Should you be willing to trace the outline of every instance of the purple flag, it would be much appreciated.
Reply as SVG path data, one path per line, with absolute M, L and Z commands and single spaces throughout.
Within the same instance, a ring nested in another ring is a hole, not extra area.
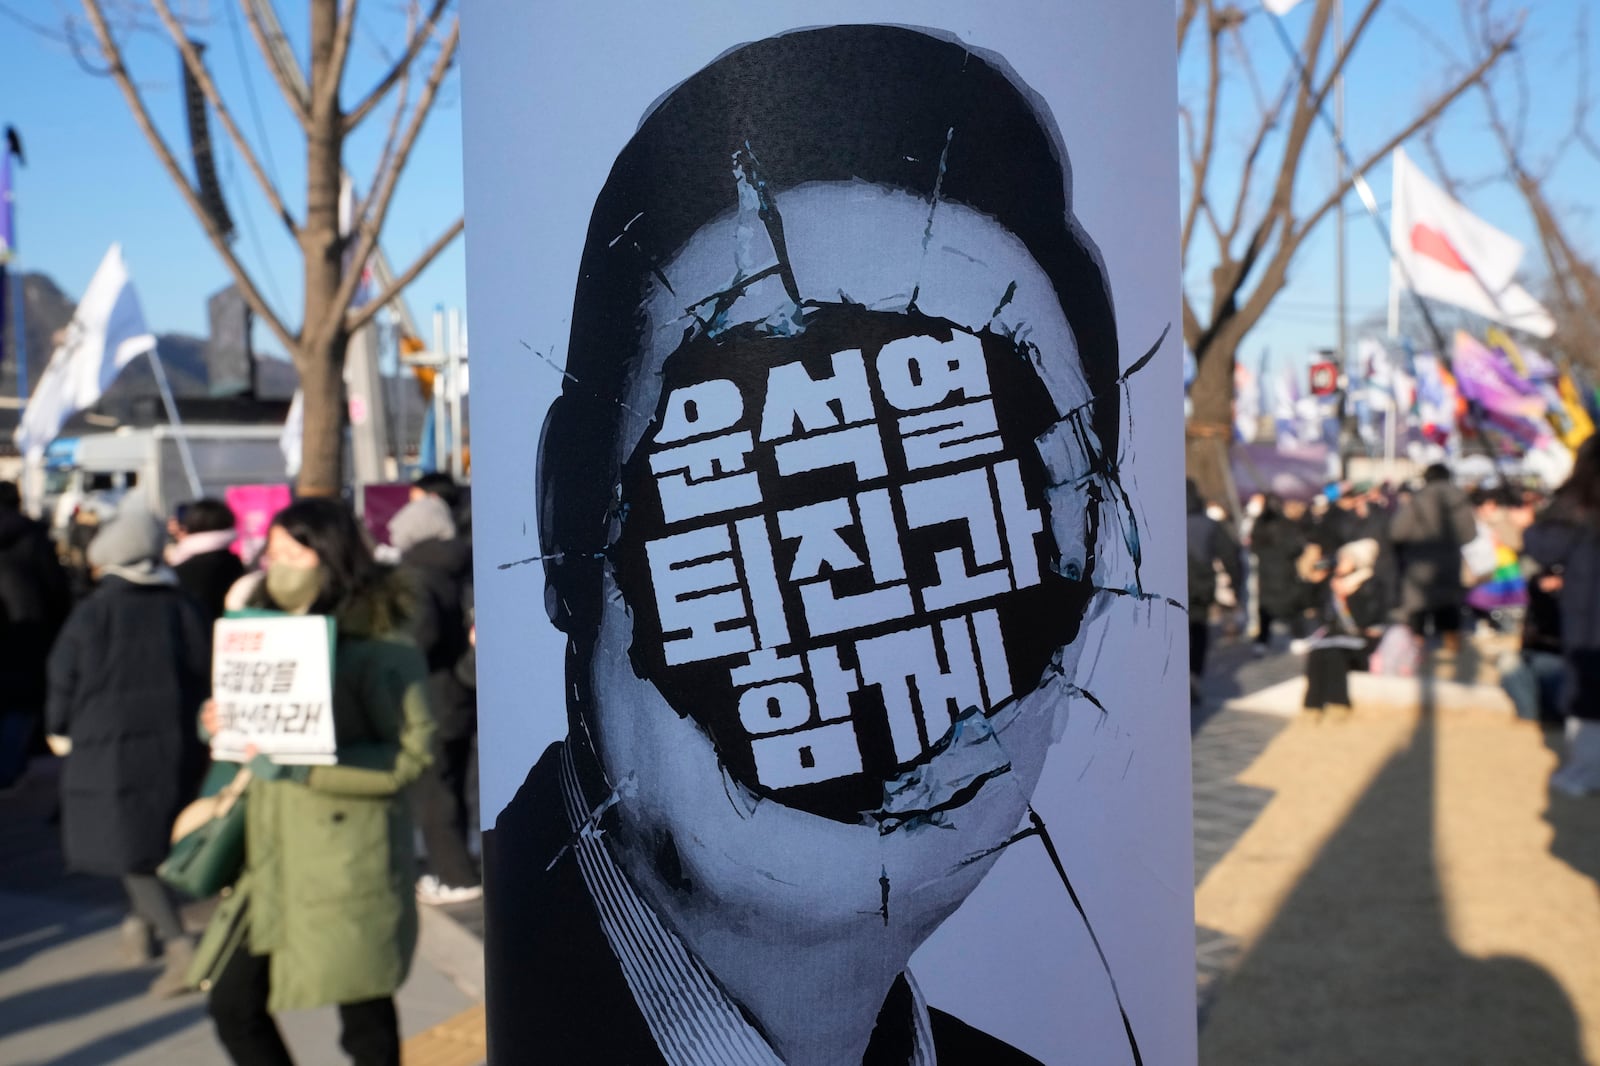
M 1454 368 L 1462 394 L 1479 405 L 1487 422 L 1524 446 L 1532 446 L 1549 432 L 1543 422 L 1548 404 L 1535 385 L 1521 378 L 1504 355 L 1491 350 L 1460 330 L 1455 335 L 1453 358 Z
M 7 266 L 13 254 L 14 239 L 13 202 L 11 178 L 11 162 L 10 131 L 8 130 L 7 144 L 0 144 L 0 366 L 4 363 L 7 347 L 6 343 L 8 315 L 8 300 L 10 284 Z
M 14 228 L 11 166 L 12 154 L 10 130 L 8 130 L 7 142 L 0 145 L 0 268 L 4 267 L 12 258 L 14 250 Z

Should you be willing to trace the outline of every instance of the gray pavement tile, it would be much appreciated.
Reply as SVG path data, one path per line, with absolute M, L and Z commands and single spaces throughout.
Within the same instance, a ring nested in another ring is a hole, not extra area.
M 57 827 L 53 823 L 56 763 L 37 761 L 22 785 L 0 796 L 0 1066 L 225 1066 L 227 1060 L 215 1039 L 202 996 L 157 1002 L 144 995 L 160 964 L 129 968 L 118 960 L 118 928 L 128 906 L 116 880 L 68 874 L 61 864 Z M 411 1036 L 459 1014 L 475 1002 L 419 953 L 408 981 L 396 997 L 403 1036 Z M 339 1048 L 337 1011 L 328 1008 L 284 1015 L 279 1022 L 299 1066 L 346 1066 L 348 1061 Z M 186 924 L 195 931 L 202 927 L 209 909 L 202 903 L 184 907 Z

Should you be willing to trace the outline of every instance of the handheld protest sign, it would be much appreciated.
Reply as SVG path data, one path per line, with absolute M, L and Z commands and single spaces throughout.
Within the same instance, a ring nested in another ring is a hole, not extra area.
M 240 762 L 251 745 L 280 764 L 332 764 L 337 760 L 332 698 L 333 657 L 336 637 L 333 619 L 323 616 L 291 616 L 264 613 L 225 617 L 216 621 L 213 642 L 213 692 L 221 727 L 212 740 L 213 759 Z
M 568 11 L 484 2 L 463 17 L 469 289 L 478 365 L 474 434 L 480 718 L 488 916 L 486 951 L 490 1060 L 701 1063 L 1192 1062 L 1195 1058 L 1178 284 L 1175 95 L 1170 9 L 1160 4 L 1016 4 L 1004 8 L 882 1 L 716 6 L 717 18 L 689 18 L 639 2 Z

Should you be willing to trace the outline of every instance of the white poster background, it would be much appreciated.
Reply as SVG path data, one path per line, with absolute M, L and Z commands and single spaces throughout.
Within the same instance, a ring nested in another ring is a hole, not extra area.
M 212 740 L 213 759 L 241 762 L 251 744 L 277 763 L 289 765 L 326 765 L 336 762 L 336 742 L 332 703 L 331 622 L 326 616 L 274 617 L 221 618 L 215 623 L 213 651 L 213 695 L 223 727 Z
M 731 47 L 796 28 L 845 23 L 886 23 L 939 30 L 1001 57 L 1052 110 L 1071 160 L 1074 213 L 1101 250 L 1115 303 L 1124 370 L 1170 326 L 1167 342 L 1126 393 L 1121 472 L 1144 529 L 1143 586 L 1155 599 L 1121 601 L 1078 638 L 1087 646 L 1077 680 L 1107 707 L 1105 717 L 1074 713 L 1034 795 L 1115 977 L 1146 1064 L 1195 1062 L 1193 883 L 1185 615 L 1174 604 L 1185 597 L 1175 57 L 1171 4 L 1161 0 L 1019 0 L 995 6 L 945 0 L 722 4 L 689 10 L 635 0 L 604 5 L 532 5 L 513 0 L 480 0 L 463 18 L 464 173 L 469 226 L 467 267 L 479 386 L 474 413 L 474 480 L 483 818 L 490 827 L 547 746 L 566 735 L 564 637 L 547 622 L 534 485 L 538 437 L 547 406 L 560 393 L 576 275 L 594 202 L 616 157 L 654 101 Z M 960 910 L 915 955 L 910 967 L 930 1002 L 1047 1063 L 1123 1064 L 1131 1059 L 1104 968 L 1042 847 L 1012 847 Z

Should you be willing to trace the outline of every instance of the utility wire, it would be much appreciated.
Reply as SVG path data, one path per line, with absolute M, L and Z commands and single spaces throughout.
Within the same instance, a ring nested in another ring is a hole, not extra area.
M 0 14 L 11 20 L 25 29 L 39 36 L 61 44 L 71 44 L 68 35 L 63 31 L 31 18 L 17 11 L 8 4 L 0 2 Z
M 250 205 L 245 201 L 234 165 L 235 147 L 229 144 L 230 152 L 224 156 L 224 180 L 230 188 L 240 207 L 239 214 L 243 220 L 246 233 L 261 263 L 263 278 L 278 308 L 287 308 L 268 256 L 256 226 Z
M 227 7 L 227 18 L 235 48 L 236 56 L 244 83 L 245 91 L 268 174 L 275 188 L 282 188 L 275 166 L 271 148 L 250 71 L 250 67 L 236 16 L 230 3 Z

